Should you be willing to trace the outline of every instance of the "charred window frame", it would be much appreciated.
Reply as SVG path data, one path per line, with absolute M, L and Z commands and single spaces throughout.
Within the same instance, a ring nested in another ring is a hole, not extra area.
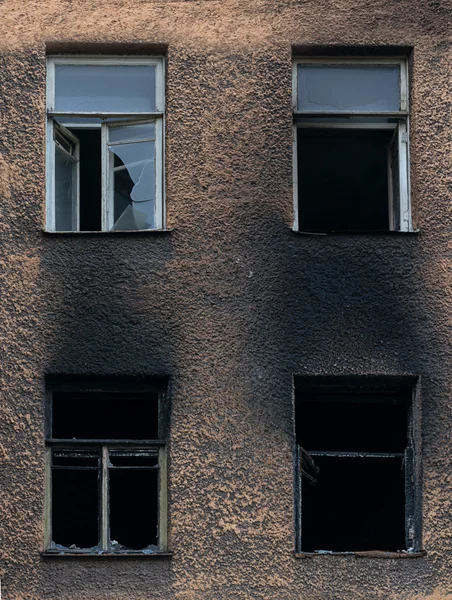
M 46 390 L 46 518 L 44 552 L 48 554 L 155 554 L 167 552 L 167 454 L 168 404 L 165 381 L 149 385 L 113 385 L 50 383 Z
M 47 116 L 46 153 L 47 171 L 46 230 L 53 232 L 162 230 L 165 220 L 163 163 L 164 159 L 164 63 L 163 57 L 80 57 L 54 56 L 47 59 Z
M 406 58 L 298 58 L 293 61 L 293 150 L 294 230 L 318 233 L 338 231 L 390 231 L 413 232 L 411 217 L 409 163 L 409 112 L 408 67 Z M 308 80 L 315 89 L 308 91 Z
M 410 555 L 421 553 L 421 528 L 420 401 L 416 377 L 335 378 L 325 377 L 297 377 L 295 381 L 296 448 L 294 458 L 295 481 L 296 551 L 300 553 L 331 553 L 384 551 Z

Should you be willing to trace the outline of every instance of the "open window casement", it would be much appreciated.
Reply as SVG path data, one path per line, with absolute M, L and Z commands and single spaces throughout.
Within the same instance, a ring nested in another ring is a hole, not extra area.
M 159 58 L 107 58 L 53 57 L 48 59 L 47 104 L 48 123 L 47 130 L 47 230 L 52 231 L 116 231 L 159 230 L 164 226 L 163 141 L 164 95 L 163 78 L 163 60 Z
M 79 226 L 79 164 L 80 146 L 78 138 L 66 128 L 59 124 L 55 124 L 53 130 L 53 151 L 52 155 L 54 170 L 54 180 L 52 181 L 55 199 L 55 210 L 52 216 L 54 220 L 53 227 L 57 230 L 78 230 Z
M 103 136 L 104 142 L 104 162 L 107 175 L 105 179 L 105 210 L 106 230 L 134 230 L 155 229 L 161 227 L 161 215 L 157 208 L 156 198 L 160 192 L 157 188 L 158 183 L 157 168 L 157 155 L 158 148 L 157 137 L 161 137 L 160 124 L 155 121 L 117 121 L 106 124 Z
M 294 61 L 293 79 L 294 131 L 294 180 L 295 230 L 318 232 L 347 231 L 411 231 L 409 187 L 408 120 L 408 93 L 406 60 L 401 59 L 299 59 Z

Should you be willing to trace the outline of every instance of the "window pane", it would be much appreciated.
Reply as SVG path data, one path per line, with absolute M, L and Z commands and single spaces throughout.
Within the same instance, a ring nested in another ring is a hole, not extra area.
M 114 230 L 130 230 L 151 229 L 155 227 L 155 142 L 143 142 L 113 146 L 109 146 L 110 153 L 114 155 L 113 167 L 114 191 Z
M 84 112 L 90 111 L 97 112 L 152 112 L 156 110 L 155 91 L 156 66 L 143 65 L 55 65 L 55 109 L 59 111 Z
M 58 231 L 75 231 L 77 220 L 76 209 L 76 161 L 55 144 L 55 229 Z
M 400 107 L 400 95 L 399 82 L 400 70 L 399 66 L 327 65 L 320 66 L 306 65 L 298 65 L 298 111 L 329 111 L 333 112 L 342 111 L 373 111 L 377 112 L 392 111 L 398 111 Z
M 56 544 L 70 548 L 90 548 L 98 545 L 99 541 L 98 528 L 99 500 L 98 470 L 74 470 L 52 469 L 52 541 Z
M 117 142 L 132 141 L 146 139 L 155 139 L 155 123 L 143 123 L 143 124 L 109 127 L 109 143 Z
M 119 469 L 110 471 L 110 537 L 113 550 L 130 549 L 142 549 L 151 545 L 156 546 L 158 541 L 157 519 L 158 511 L 158 471 L 146 470 L 134 470 Z

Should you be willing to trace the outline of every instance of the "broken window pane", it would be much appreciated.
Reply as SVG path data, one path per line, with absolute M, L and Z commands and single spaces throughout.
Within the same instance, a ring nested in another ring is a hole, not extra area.
M 110 534 L 112 550 L 130 549 L 139 550 L 151 545 L 156 546 L 158 542 L 158 470 L 142 470 L 110 469 Z
M 99 511 L 99 490 L 98 469 L 71 470 L 54 468 L 52 472 L 52 543 L 73 549 L 80 548 L 90 548 L 98 545 L 99 541 L 98 517 Z
M 86 451 L 80 450 L 59 450 L 55 449 L 52 454 L 52 464 L 54 467 L 93 468 L 97 469 L 99 466 L 99 458 L 100 460 L 99 452 Z
M 59 439 L 146 439 L 159 439 L 158 416 L 158 394 L 153 392 L 138 394 L 126 394 L 102 392 L 93 393 L 81 392 L 54 392 L 52 399 L 53 418 L 52 423 L 52 437 Z
M 400 67 L 396 65 L 385 66 L 381 65 L 370 66 L 356 65 L 298 65 L 298 111 L 341 112 L 375 112 L 400 111 Z
M 55 110 L 70 112 L 96 112 L 125 113 L 154 112 L 156 108 L 156 67 L 151 65 L 63 65 L 55 64 Z
M 57 144 L 55 144 L 55 194 L 56 198 L 55 217 L 55 227 L 57 231 L 74 231 L 77 227 L 77 191 L 76 186 L 77 170 L 77 161 L 75 157 L 67 153 Z
M 114 230 L 138 230 L 151 229 L 155 227 L 155 141 L 150 142 L 128 143 L 109 146 L 110 153 L 114 155 L 113 170 L 114 204 Z
M 140 452 L 136 450 L 132 452 L 113 450 L 109 452 L 110 467 L 139 467 L 158 468 L 158 453 L 153 454 L 149 452 Z

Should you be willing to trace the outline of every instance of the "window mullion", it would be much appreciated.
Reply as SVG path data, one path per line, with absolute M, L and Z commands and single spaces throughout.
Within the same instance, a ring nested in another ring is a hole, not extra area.
M 108 468 L 109 460 L 109 452 L 107 446 L 102 446 L 101 469 L 101 517 L 100 521 L 101 527 L 101 549 L 104 551 L 108 551 L 109 547 L 109 472 Z

